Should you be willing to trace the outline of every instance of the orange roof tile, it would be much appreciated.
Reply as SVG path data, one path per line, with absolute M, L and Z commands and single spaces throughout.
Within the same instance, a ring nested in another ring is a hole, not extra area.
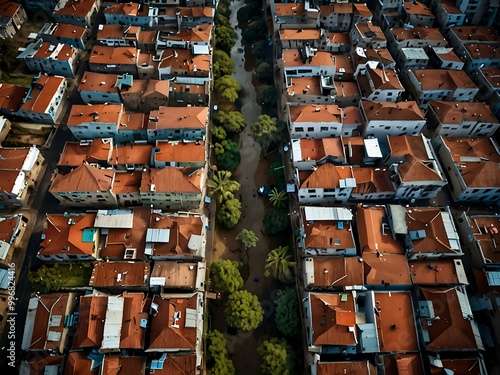
M 371 39 L 378 40 L 386 40 L 386 38 L 381 28 L 370 21 L 366 21 L 364 22 L 359 22 L 355 25 L 356 29 L 360 32 L 361 36 L 364 37 Z M 368 35 L 372 35 L 373 33 L 374 35 L 369 37 Z
M 58 162 L 58 166 L 62 166 L 77 167 L 85 162 L 89 153 L 91 147 L 88 143 L 83 145 L 77 142 L 66 142 Z
M 337 106 L 338 105 L 299 105 L 289 106 L 290 120 L 292 122 L 300 123 L 303 122 L 342 122 L 342 109 Z
M 8 244 L 14 243 L 15 235 L 14 231 L 17 231 L 20 219 L 22 219 L 23 215 L 16 215 L 9 217 L 4 217 L 4 216 L 0 218 L 0 241 L 4 241 Z
M 410 276 L 408 268 L 408 264 L 405 255 L 395 254 L 380 254 L 363 252 L 363 256 L 365 279 L 365 284 L 370 285 L 407 285 L 411 284 Z
M 317 161 L 321 160 L 326 157 L 331 156 L 339 158 L 344 158 L 344 150 L 343 143 L 341 138 L 326 138 L 309 140 L 309 139 L 302 138 L 300 141 L 300 146 L 301 150 L 302 160 L 313 160 Z
M 491 85 L 494 89 L 500 89 L 500 69 L 490 68 L 481 68 L 480 70 L 482 74 L 485 78 Z
M 91 347 L 99 347 L 102 341 L 108 300 L 108 296 L 102 295 L 87 295 L 80 297 L 79 317 L 77 327 L 73 341 L 72 349 Z
M 167 129 L 190 128 L 205 128 L 208 120 L 208 107 L 182 107 L 182 114 L 179 114 L 179 109 L 176 107 L 169 107 L 161 106 L 158 110 L 151 111 L 149 117 L 158 119 L 157 123 L 150 121 L 148 125 L 148 129 Z
M 55 60 L 62 61 L 68 61 L 75 55 L 75 50 L 70 46 L 66 44 L 61 44 L 56 47 L 62 47 L 59 49 L 54 49 L 55 46 L 51 43 L 47 42 L 43 42 L 37 51 L 33 56 L 34 58 Z
M 113 187 L 113 192 L 120 194 L 126 194 L 135 193 L 139 194 L 142 177 L 142 171 L 135 171 L 131 173 L 127 172 L 120 173 L 120 172 L 116 173 L 114 182 Z
M 25 97 L 28 91 L 28 88 L 16 85 L 4 83 L 0 83 L 0 108 L 12 112 L 17 112 L 21 106 L 23 98 Z
M 423 160 L 429 160 L 430 158 L 427 152 L 424 141 L 421 136 L 411 136 L 404 135 L 400 136 L 387 136 L 391 156 L 396 157 L 401 157 L 405 156 L 409 154 L 418 159 Z
M 321 30 L 317 29 L 280 29 L 279 31 L 280 39 L 283 40 L 321 40 Z
M 384 356 L 384 365 L 385 375 L 420 375 L 424 373 L 421 357 L 417 354 L 401 354 L 397 353 L 389 356 Z
M 99 371 L 98 368 L 91 371 L 91 369 L 94 361 L 86 357 L 89 355 L 85 352 L 73 351 L 68 353 L 67 361 L 66 364 L 65 375 L 97 375 Z
M 201 178 L 203 174 L 203 169 L 183 168 L 181 169 L 173 167 L 166 167 L 159 169 L 152 168 L 143 173 L 140 191 L 143 192 L 150 192 L 153 185 L 155 193 L 201 193 Z
M 500 155 L 492 142 L 489 138 L 474 139 L 462 138 L 443 138 L 444 143 L 450 150 L 451 156 L 455 163 L 461 163 L 471 158 L 483 159 L 500 163 Z
M 352 170 L 350 166 L 335 166 L 329 163 L 325 163 L 317 167 L 317 169 L 313 171 L 299 171 L 299 177 L 301 184 L 300 189 L 312 189 L 316 188 L 331 189 L 340 188 L 340 181 L 349 178 L 353 178 Z
M 385 168 L 363 167 L 353 167 L 352 170 L 354 177 L 356 180 L 356 187 L 352 191 L 352 193 L 359 194 L 364 194 L 384 192 L 393 192 L 394 188 L 391 183 L 391 179 L 390 178 L 391 174 L 389 170 Z
M 455 359 L 440 359 L 443 367 L 438 368 L 431 365 L 431 375 L 438 375 L 443 374 L 445 368 L 449 374 L 451 370 L 454 375 L 483 375 L 487 374 L 483 370 L 483 365 L 481 365 L 479 359 L 474 359 L 459 358 Z
M 465 121 L 499 123 L 498 119 L 493 114 L 490 108 L 486 103 L 480 102 L 459 102 L 437 101 L 430 101 L 430 105 L 436 113 L 442 124 L 461 124 Z
M 148 118 L 146 114 L 142 113 L 137 113 L 125 112 L 121 117 L 119 122 L 120 128 L 119 126 L 119 131 L 126 131 L 143 130 L 147 130 L 147 124 Z
M 377 69 L 379 68 L 373 69 L 367 68 L 367 72 L 371 78 L 376 90 L 378 89 L 383 90 L 400 90 L 404 91 L 404 89 L 400 82 L 397 74 L 394 69 Z
M 323 294 L 309 293 L 311 309 L 311 317 L 313 328 L 313 344 L 317 346 L 324 345 L 348 345 L 353 346 L 357 344 L 357 337 L 356 316 L 353 297 L 351 293 L 341 294 L 336 293 L 328 294 Z
M 169 353 L 163 364 L 163 369 L 159 369 L 155 370 L 155 375 L 175 375 L 196 374 L 196 366 L 197 358 L 196 354 L 171 354 Z
M 361 103 L 363 110 L 368 120 L 386 120 L 397 121 L 404 120 L 408 121 L 421 120 L 425 120 L 424 116 L 418 106 L 417 102 L 413 101 L 401 102 L 396 103 L 388 102 L 377 102 L 362 100 Z
M 153 145 L 141 144 L 129 144 L 131 145 L 118 146 L 114 147 L 110 163 L 112 165 L 124 165 L 128 164 L 141 165 L 150 165 L 151 157 L 153 149 Z
M 352 233 L 351 222 L 345 221 L 344 220 L 343 229 L 338 229 L 337 221 L 333 220 L 316 220 L 312 222 L 307 222 L 304 214 L 304 230 L 306 235 L 305 244 L 306 248 L 331 249 L 329 248 L 338 249 L 354 248 L 355 246 Z
M 78 91 L 95 91 L 109 93 L 119 93 L 119 89 L 116 85 L 118 79 L 118 75 L 112 74 L 95 73 L 95 72 L 86 71 L 84 74 L 78 87 Z
M 277 17 L 284 16 L 290 16 L 303 15 L 305 11 L 305 7 L 303 3 L 276 3 L 275 5 L 276 9 L 275 10 L 275 14 Z
M 76 25 L 59 23 L 56 28 L 52 34 L 52 35 L 56 37 L 67 38 L 70 36 L 74 39 L 81 39 L 85 37 L 86 31 L 87 30 L 85 27 Z
M 112 185 L 115 174 L 114 170 L 98 168 L 91 166 L 88 164 L 83 164 L 66 175 L 56 174 L 53 180 L 49 191 L 54 193 L 63 192 L 105 192 L 111 190 Z
M 22 170 L 25 161 L 31 149 L 27 147 L 20 147 L 18 148 L 0 148 L 0 170 Z
M 321 77 L 319 76 L 313 76 L 309 77 L 289 77 L 289 84 L 287 90 L 288 95 L 296 95 L 294 94 L 300 95 L 305 94 L 309 95 L 322 96 L 320 85 Z
M 162 58 L 158 66 L 159 69 L 169 67 L 174 70 L 190 72 L 204 72 L 209 73 L 211 65 L 211 59 L 210 55 L 201 54 L 193 55 L 190 49 L 182 49 L 178 48 L 176 49 L 168 48 L 163 51 Z
M 127 349 L 144 349 L 145 337 L 145 329 L 140 326 L 142 319 L 148 319 L 149 315 L 148 312 L 143 312 L 144 308 L 147 304 L 143 293 L 130 293 L 124 292 L 123 297 L 124 301 L 122 322 L 120 338 L 120 348 Z
M 189 298 L 185 297 L 167 296 L 163 298 L 154 295 L 152 302 L 158 304 L 157 314 L 152 316 L 151 325 L 151 333 L 148 351 L 156 350 L 161 351 L 166 349 L 195 350 L 197 342 L 197 331 L 196 322 L 194 327 L 189 326 L 186 319 L 187 309 L 198 311 L 198 302 L 199 294 L 195 293 Z M 174 319 L 174 312 L 180 312 L 180 318 Z M 177 327 L 173 327 L 174 323 Z
M 400 254 L 405 254 L 401 243 L 393 238 L 392 233 L 388 225 L 384 225 L 384 233 L 383 235 L 382 226 L 386 219 L 387 215 L 384 207 L 379 206 L 365 207 L 359 205 L 356 212 L 358 233 L 362 257 L 366 253 L 375 253 L 378 249 L 381 253 Z
M 141 51 L 133 47 L 110 47 L 101 45 L 97 45 L 93 47 L 93 48 L 89 57 L 89 63 L 91 64 L 118 65 L 137 65 L 138 57 Z
M 67 124 L 69 126 L 78 126 L 84 123 L 108 123 L 117 124 L 121 118 L 124 110 L 123 108 L 123 104 L 95 104 L 91 105 L 72 105 Z
M 428 165 L 427 163 L 417 158 L 412 155 L 406 155 L 406 161 L 398 166 L 398 172 L 400 177 L 402 181 L 442 181 L 443 179 L 433 167 Z
M 155 161 L 170 162 L 203 162 L 205 159 L 205 144 L 203 141 L 191 142 L 179 142 L 157 141 L 156 146 L 157 151 L 155 152 L 154 157 Z
M 422 90 L 426 91 L 429 90 L 455 90 L 461 88 L 466 88 L 477 89 L 477 87 L 469 77 L 465 71 L 459 70 L 431 69 L 427 69 L 421 70 L 417 69 L 412 71 L 420 85 Z
M 451 29 L 460 40 L 464 42 L 470 43 L 471 41 L 492 42 L 500 42 L 500 36 L 495 29 L 496 28 L 484 26 L 466 25 L 456 26 Z
M 314 283 L 308 285 L 310 288 L 315 287 L 322 287 L 326 288 L 351 286 L 364 284 L 363 275 L 363 263 L 361 259 L 356 257 L 313 257 L 311 258 L 306 258 L 306 261 L 312 261 L 314 268 Z
M 18 3 L 13 1 L 2 1 L 0 4 L 0 16 L 6 17 L 8 18 L 12 18 L 21 7 L 21 4 Z
M 65 81 L 65 77 L 41 75 L 33 86 L 28 99 L 20 107 L 21 110 L 43 113 L 47 111 L 51 101 Z
M 99 262 L 95 263 L 89 283 L 89 285 L 95 288 L 118 287 L 147 287 L 149 286 L 148 282 L 150 270 L 149 263 L 141 262 L 119 262 L 114 261 L 110 262 Z M 121 275 L 118 279 L 117 275 Z
M 376 369 L 374 365 L 367 361 L 326 362 L 318 362 L 317 367 L 317 375 L 338 375 L 342 374 L 359 375 L 376 375 Z
M 155 261 L 152 270 L 151 277 L 161 277 L 165 278 L 164 287 L 167 288 L 183 288 L 196 289 L 196 283 L 198 263 L 194 262 L 164 261 Z
M 106 2 L 105 5 L 104 14 L 114 14 L 127 15 L 131 15 L 133 16 L 138 15 L 139 11 L 139 5 L 141 4 L 135 3 L 131 3 L 133 2 L 128 3 Z
M 311 63 L 307 62 L 304 62 L 298 49 L 285 49 L 282 53 L 282 58 L 285 68 L 294 67 L 307 65 L 316 66 L 336 66 L 336 57 L 329 52 L 325 52 L 321 51 L 316 52 L 312 59 Z
M 45 237 L 40 244 L 40 248 L 39 255 L 46 256 L 61 254 L 74 255 L 93 255 L 96 244 L 92 241 L 84 240 L 84 233 L 89 233 L 94 234 L 94 224 L 96 213 L 88 213 L 68 216 L 55 214 L 46 216 L 46 221 L 43 233 Z
M 465 318 L 457 293 L 457 289 L 453 288 L 436 288 L 432 289 L 428 288 L 421 288 L 421 291 L 426 301 L 432 302 L 436 316 L 440 319 L 422 319 L 422 323 L 423 329 L 428 331 L 430 341 L 426 346 L 427 350 L 434 351 L 439 351 L 453 349 L 467 350 L 468 349 L 478 349 L 470 320 Z
M 127 356 L 104 356 L 102 364 L 102 374 L 118 374 L 122 369 L 126 369 L 125 371 L 131 374 L 144 375 L 145 367 L 145 357 Z
M 409 14 L 423 15 L 428 16 L 434 16 L 430 9 L 424 4 L 417 1 L 413 1 L 413 2 L 404 4 L 405 11 Z
M 52 356 L 48 356 L 41 354 L 36 353 L 32 358 L 23 361 L 23 363 L 28 364 L 29 370 L 26 375 L 45 375 L 45 368 L 50 369 L 49 365 L 50 366 L 58 366 L 58 365 L 62 367 L 63 360 L 63 356 L 56 355 Z
M 343 118 L 343 125 L 360 125 L 364 122 L 363 121 L 361 117 L 361 113 L 359 107 L 355 106 L 349 106 L 343 108 L 344 117 Z M 359 95 L 359 91 L 357 91 L 357 93 L 352 95 Z M 343 82 L 350 84 L 354 82 Z M 351 136 L 349 139 L 353 139 Z M 363 144 L 363 142 L 360 143 Z
M 193 42 L 209 42 L 212 29 L 212 25 L 208 24 L 201 24 L 194 27 L 194 28 L 177 31 L 172 35 L 168 35 L 168 40 L 188 41 Z
M 77 17 L 85 17 L 91 10 L 95 3 L 95 0 L 71 0 L 73 1 L 68 1 L 64 3 L 64 7 L 60 9 L 54 10 L 54 14 L 61 15 Z
M 0 191 L 8 193 L 12 193 L 17 180 L 19 177 L 19 171 L 11 170 L 12 171 L 7 170 L 3 170 L 5 171 L 2 171 L 2 178 L 0 186 Z
M 430 285 L 443 284 L 451 284 L 455 285 L 460 283 L 459 277 L 457 274 L 457 267 L 455 262 L 461 263 L 461 260 L 445 259 L 437 259 L 435 260 L 424 260 L 410 261 L 409 264 L 411 277 L 414 284 L 426 284 Z
M 471 216 L 470 224 L 473 231 L 474 238 L 478 243 L 485 258 L 486 258 L 486 262 L 496 263 L 496 264 L 500 263 L 500 253 L 498 250 L 498 244 L 500 244 L 500 233 L 498 230 L 500 227 L 500 218 L 493 216 L 483 216 Z M 486 227 L 489 230 L 485 230 Z
M 376 317 L 380 352 L 384 353 L 391 352 L 409 352 L 418 350 L 417 339 L 413 308 L 410 295 L 409 293 L 390 292 L 386 293 L 375 293 L 375 307 L 377 310 Z
M 110 160 L 111 154 L 114 149 L 112 139 L 108 138 L 95 138 L 92 142 L 90 148 L 87 159 L 88 162 L 95 162 L 107 164 Z

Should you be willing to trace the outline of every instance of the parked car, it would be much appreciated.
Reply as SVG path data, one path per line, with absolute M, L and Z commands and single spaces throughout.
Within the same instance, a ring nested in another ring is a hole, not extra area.
M 268 196 L 271 191 L 275 188 L 275 185 L 273 184 L 269 184 L 261 186 L 257 189 L 257 193 L 261 196 Z

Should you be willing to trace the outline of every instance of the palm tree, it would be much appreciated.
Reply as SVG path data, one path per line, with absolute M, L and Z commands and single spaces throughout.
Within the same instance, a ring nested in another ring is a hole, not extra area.
M 220 170 L 215 173 L 212 178 L 207 180 L 207 186 L 211 188 L 210 196 L 215 196 L 217 200 L 220 204 L 230 199 L 234 198 L 234 192 L 239 190 L 240 186 L 239 182 L 231 179 L 232 173 L 228 171 L 224 170 Z
M 265 268 L 265 276 L 267 277 L 271 275 L 275 278 L 284 283 L 288 283 L 293 281 L 293 277 L 292 268 L 296 266 L 296 262 L 291 261 L 292 256 L 287 254 L 288 250 L 288 246 L 281 246 L 277 248 L 270 251 L 267 258 Z
M 277 188 L 275 188 L 271 190 L 272 191 L 268 194 L 269 198 L 269 201 L 272 203 L 273 207 L 280 208 L 286 208 L 287 204 L 288 198 L 287 194 L 285 190 L 278 191 Z

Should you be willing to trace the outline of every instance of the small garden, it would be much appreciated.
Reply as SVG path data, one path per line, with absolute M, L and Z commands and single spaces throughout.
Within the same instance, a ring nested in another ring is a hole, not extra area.
M 79 288 L 87 287 L 93 270 L 93 264 L 90 262 L 77 262 L 77 263 L 48 265 L 44 264 L 40 268 L 29 271 L 29 280 L 33 290 L 35 290 L 43 294 L 66 289 Z

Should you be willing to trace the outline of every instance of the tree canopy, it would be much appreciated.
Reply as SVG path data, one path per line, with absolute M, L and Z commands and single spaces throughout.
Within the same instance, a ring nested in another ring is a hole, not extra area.
M 231 294 L 228 299 L 225 312 L 226 312 L 227 322 L 230 327 L 236 328 L 247 331 L 257 328 L 263 319 L 263 310 L 257 297 L 246 290 L 240 290 Z
M 252 43 L 258 40 L 267 39 L 267 35 L 268 27 L 265 17 L 261 17 L 257 20 L 252 22 L 247 28 L 242 31 L 242 39 L 247 42 L 251 42 Z
M 259 239 L 255 233 L 252 230 L 244 229 L 236 236 L 236 240 L 240 241 L 243 245 L 244 245 L 245 249 L 252 248 L 256 247 Z
M 207 179 L 207 186 L 210 187 L 210 196 L 216 197 L 219 203 L 235 198 L 233 193 L 239 190 L 241 186 L 240 186 L 239 182 L 231 179 L 232 175 L 231 171 L 223 170 L 218 170 L 212 177 L 211 179 Z
M 246 23 L 254 19 L 256 19 L 262 15 L 262 4 L 258 3 L 255 3 L 251 2 L 246 5 L 238 10 L 237 14 L 237 18 L 238 22 Z
M 235 371 L 233 363 L 228 357 L 227 347 L 226 349 L 227 344 L 226 340 L 222 334 L 217 330 L 213 330 L 206 333 L 207 347 L 207 359 L 211 368 L 210 374 L 217 375 L 234 375 Z
M 278 121 L 278 119 L 274 117 L 271 118 L 268 114 L 263 114 L 258 117 L 257 121 L 251 128 L 251 133 L 254 139 L 265 149 L 266 149 L 272 144 L 280 141 L 283 137 L 284 127 L 282 123 Z
M 278 296 L 275 302 L 276 307 L 275 314 L 275 320 L 278 330 L 287 336 L 294 336 L 298 334 L 300 329 L 300 320 L 298 296 L 296 290 L 293 288 L 287 288 L 278 292 Z
M 237 168 L 241 161 L 241 155 L 239 147 L 237 143 L 231 140 L 226 139 L 215 144 L 215 152 L 217 159 L 217 163 L 219 167 L 229 171 L 233 171 Z
M 231 49 L 235 44 L 235 33 L 232 27 L 228 25 L 224 24 L 217 27 L 216 38 L 216 48 L 224 51 L 228 54 L 230 54 Z
M 287 229 L 290 225 L 290 218 L 288 214 L 287 210 L 273 207 L 269 210 L 266 213 L 263 220 L 264 224 L 265 233 L 268 235 L 274 235 L 283 231 Z
M 211 278 L 213 282 L 213 287 L 218 291 L 223 292 L 227 292 L 232 293 L 242 288 L 244 284 L 243 280 L 240 273 L 239 268 L 242 265 L 238 262 L 229 260 L 219 260 L 211 264 L 210 272 Z
M 17 58 L 18 52 L 16 48 L 12 42 L 11 39 L 7 38 L 4 39 L 0 38 L 0 71 L 8 72 L 8 73 L 15 69 L 18 65 Z
M 269 276 L 271 275 L 275 278 L 284 283 L 288 283 L 293 281 L 293 274 L 292 269 L 296 266 L 296 262 L 292 261 L 292 255 L 288 254 L 289 246 L 281 246 L 277 248 L 270 251 L 266 260 L 265 271 L 265 276 Z
M 273 68 L 271 64 L 265 61 L 261 61 L 257 66 L 255 70 L 255 75 L 259 82 L 264 83 L 271 83 L 273 80 L 274 72 Z
M 234 198 L 228 200 L 223 203 L 217 215 L 217 219 L 218 223 L 224 226 L 228 229 L 232 229 L 239 221 L 241 217 L 241 203 L 238 199 Z
M 222 50 L 216 50 L 213 57 L 214 61 L 213 66 L 213 72 L 215 79 L 217 79 L 225 75 L 230 75 L 234 72 L 235 66 L 234 62 L 226 52 Z
M 277 374 L 286 375 L 290 375 L 294 374 L 295 359 L 293 350 L 289 344 L 288 345 L 285 339 L 271 338 L 271 339 L 263 342 L 261 346 L 256 350 L 261 360 L 261 373 L 264 375 L 273 375 Z
M 221 141 L 227 138 L 227 134 L 225 129 L 221 126 L 213 126 L 211 131 L 212 137 L 214 142 Z
M 280 208 L 286 208 L 287 206 L 288 200 L 288 196 L 285 190 L 278 191 L 278 189 L 274 187 L 269 194 L 269 201 L 272 203 L 273 207 Z
M 215 116 L 214 114 L 214 119 L 219 125 L 223 126 L 226 132 L 239 134 L 246 126 L 245 119 L 240 111 L 233 111 L 227 112 L 223 111 L 219 111 Z
M 238 98 L 238 93 L 241 89 L 239 82 L 230 75 L 225 75 L 215 80 L 214 89 L 217 93 L 219 93 L 221 97 L 227 100 L 233 104 Z

